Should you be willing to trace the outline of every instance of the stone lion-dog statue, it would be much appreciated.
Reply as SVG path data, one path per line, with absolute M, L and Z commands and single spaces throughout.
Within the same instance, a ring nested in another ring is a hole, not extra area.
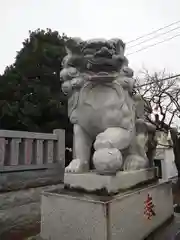
M 92 158 L 95 169 L 99 174 L 113 174 L 119 171 L 139 170 L 140 169 L 148 168 L 150 164 L 146 154 L 147 150 L 148 132 L 155 129 L 144 120 L 144 104 L 141 97 L 133 94 L 134 84 L 133 73 L 132 69 L 128 67 L 128 59 L 124 56 L 125 48 L 125 43 L 120 39 L 113 39 L 109 40 L 99 39 L 94 39 L 86 41 L 76 38 L 67 41 L 66 46 L 66 50 L 67 54 L 63 60 L 62 64 L 63 68 L 60 73 L 60 77 L 62 90 L 68 97 L 68 114 L 73 127 L 74 139 L 73 152 L 74 158 L 66 168 L 64 172 L 75 173 L 80 173 L 89 171 L 92 145 L 94 148 L 94 153 Z

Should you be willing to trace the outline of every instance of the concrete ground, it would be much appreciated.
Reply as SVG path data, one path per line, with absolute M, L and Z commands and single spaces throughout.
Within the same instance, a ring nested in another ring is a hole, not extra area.
M 156 231 L 150 236 L 146 239 L 144 240 L 180 240 L 180 214 L 176 214 L 176 212 L 173 220 L 166 224 Z

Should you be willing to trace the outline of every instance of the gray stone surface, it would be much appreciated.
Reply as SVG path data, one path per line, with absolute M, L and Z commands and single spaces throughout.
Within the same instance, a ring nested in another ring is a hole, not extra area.
M 0 137 L 0 167 L 4 165 L 5 161 L 5 152 L 6 144 L 7 140 L 4 138 Z
M 5 210 L 11 209 L 12 208 L 17 207 L 28 204 L 34 202 L 39 202 L 40 204 L 41 195 L 42 191 L 48 191 L 53 190 L 61 186 L 62 186 L 62 184 L 58 184 L 56 185 L 32 188 L 29 188 L 25 190 L 13 191 L 0 193 L 0 211 Z
M 39 236 L 41 235 L 35 235 L 37 236 L 29 237 L 25 240 L 44 240 Z M 59 240 L 61 240 L 60 238 Z
M 64 176 L 64 167 L 60 164 L 54 164 L 54 167 L 49 169 L 39 169 L 26 171 L 8 172 L 4 172 L 0 173 L 0 192 L 17 190 L 30 188 L 33 187 L 37 187 L 49 185 L 58 184 L 62 182 L 63 182 Z
M 56 134 L 44 133 L 31 132 L 19 131 L 4 130 L 0 130 L 0 137 L 3 138 L 13 138 L 17 139 L 21 138 L 26 139 L 26 138 L 30 139 L 34 139 L 51 140 L 57 140 L 57 138 Z
M 174 218 L 170 219 L 170 221 L 167 221 L 163 226 L 159 228 L 153 233 L 144 240 L 180 240 L 180 216 L 179 214 L 175 214 Z
M 151 169 L 146 169 L 142 170 L 130 171 L 124 172 L 126 171 L 117 172 L 117 174 L 113 176 L 107 175 L 100 175 L 92 172 L 79 174 L 66 173 L 65 176 L 64 180 L 64 184 L 71 188 L 84 190 L 89 192 L 104 191 L 108 192 L 109 193 L 116 193 L 120 190 L 123 190 L 131 188 L 141 183 L 144 183 L 151 180 L 156 178 L 157 177 L 156 173 L 157 171 L 156 167 Z
M 148 140 L 148 127 L 143 119 L 144 107 L 144 101 L 139 98 L 133 98 L 132 94 L 134 83 L 133 72 L 128 66 L 128 61 L 124 54 L 125 48 L 125 43 L 120 39 L 113 39 L 109 40 L 101 39 L 92 39 L 87 41 L 83 41 L 79 39 L 72 39 L 66 42 L 67 55 L 62 62 L 63 68 L 60 74 L 61 84 L 63 92 L 68 95 L 68 110 L 70 120 L 74 126 L 74 144 L 73 148 L 75 157 L 66 169 L 66 172 L 73 172 L 77 173 L 89 170 L 89 166 L 92 144 L 94 142 L 95 151 L 93 159 L 96 170 L 101 173 L 105 171 L 116 172 L 122 169 L 127 170 L 137 170 L 146 168 L 150 165 L 146 155 L 145 146 Z M 137 118 L 142 118 L 141 122 L 137 123 Z M 141 126 L 137 132 L 137 125 Z M 122 154 L 121 153 L 126 149 L 126 153 Z
M 19 144 L 21 143 L 21 139 L 15 138 L 17 139 L 12 139 L 10 143 L 10 162 L 12 166 L 16 165 L 14 166 L 18 165 L 18 162 L 19 158 L 18 160 L 19 154 Z
M 31 203 L 24 205 L 4 210 L 0 210 L 0 227 L 1 225 L 0 231 L 0 235 L 13 229 L 18 229 L 23 227 L 24 226 L 29 225 L 36 222 L 40 220 L 40 203 L 36 202 L 35 203 Z
M 63 175 L 64 175 L 65 161 L 65 130 L 59 129 L 55 129 L 53 132 L 57 137 L 56 148 L 55 147 L 56 151 L 56 159 L 55 157 L 54 161 L 59 163 L 59 165 L 60 163 L 63 171 Z
M 29 189 L 25 190 L 15 191 L 3 193 L 0 194 L 0 240 L 2 234 L 7 234 L 11 231 L 16 229 L 20 229 L 27 228 L 27 226 L 32 225 L 37 223 L 35 222 L 40 222 L 40 203 L 41 195 L 42 191 L 54 190 L 63 185 L 52 185 L 54 186 L 49 186 Z
M 175 214 L 175 216 L 167 220 L 168 221 L 157 229 L 151 234 L 146 238 L 143 240 L 179 240 L 180 238 L 180 214 Z M 39 236 L 41 235 L 36 235 L 38 236 L 31 237 L 26 240 L 44 240 Z
M 175 214 L 175 216 L 167 220 L 167 222 L 160 227 L 151 234 L 146 238 L 143 240 L 179 240 L 180 238 L 180 214 Z M 41 235 L 36 235 L 38 236 L 31 237 L 26 240 L 44 240 L 39 236 Z
M 173 215 L 173 206 L 171 186 L 171 182 L 160 182 L 162 183 L 152 185 L 139 189 L 110 197 L 99 197 L 96 195 L 85 195 L 76 193 L 72 193 L 61 190 L 55 192 L 43 193 L 42 200 L 41 237 L 45 240 L 67 240 L 71 239 L 78 240 L 80 239 L 87 240 L 91 239 L 96 240 L 120 240 L 118 239 L 127 240 L 138 240 L 143 239 L 146 237 L 164 222 Z M 145 202 L 148 196 L 151 196 L 155 214 L 149 220 L 144 213 L 145 207 Z
M 49 134 L 28 132 L 14 131 L 4 130 L 0 130 L 0 172 L 6 171 L 14 167 L 14 171 L 19 171 L 21 167 L 31 171 L 31 167 L 35 165 L 38 167 L 46 164 L 45 169 L 49 163 L 54 164 L 59 163 L 64 170 L 65 154 L 65 134 L 64 130 L 56 129 L 53 134 Z
M 93 157 L 93 162 L 97 173 L 102 173 L 102 174 L 106 172 L 115 173 L 120 170 L 123 163 L 123 158 L 121 152 L 116 148 L 101 148 L 97 150 L 96 150 Z

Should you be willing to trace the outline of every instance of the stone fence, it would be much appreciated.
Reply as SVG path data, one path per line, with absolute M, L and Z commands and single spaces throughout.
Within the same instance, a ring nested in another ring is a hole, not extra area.
M 40 168 L 46 166 L 47 164 L 58 163 L 64 164 L 64 158 L 65 148 L 64 144 L 65 140 L 64 135 L 64 130 L 54 130 L 53 134 L 49 134 L 28 132 L 14 131 L 4 130 L 0 130 L 0 171 L 16 171 L 30 169 L 34 169 Z
M 35 186 L 46 185 L 48 181 L 52 178 L 50 182 L 52 183 L 63 180 L 63 175 L 65 160 L 65 134 L 64 130 L 56 129 L 52 134 L 15 131 L 4 130 L 0 130 L 0 191 L 19 189 L 22 189 L 30 185 Z
M 39 230 L 40 214 L 40 206 L 41 192 L 45 190 L 57 188 L 63 182 L 65 161 L 65 131 L 58 129 L 51 134 L 18 131 L 0 130 L 0 239 L 22 239 L 17 236 L 26 233 L 35 231 L 36 234 Z

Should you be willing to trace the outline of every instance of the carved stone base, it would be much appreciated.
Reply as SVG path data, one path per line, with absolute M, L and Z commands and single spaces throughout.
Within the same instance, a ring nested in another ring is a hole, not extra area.
M 146 169 L 126 172 L 120 171 L 115 175 L 109 176 L 111 175 L 100 175 L 93 172 L 79 174 L 75 174 L 69 173 L 65 174 L 64 183 L 66 188 L 69 189 L 79 190 L 87 192 L 96 192 L 94 193 L 100 192 L 109 194 L 113 194 L 118 192 L 121 190 L 129 189 L 134 187 L 139 184 L 143 184 L 149 181 L 151 181 L 157 179 L 157 169 L 155 168 L 149 168 L 151 169 Z
M 59 191 L 49 192 L 42 193 L 42 201 L 41 236 L 43 240 L 51 239 L 52 240 L 69 240 L 71 239 L 78 240 L 82 239 L 87 240 L 91 239 L 96 240 L 138 240 L 146 238 L 151 233 L 173 215 L 173 202 L 170 182 L 162 182 L 160 183 L 152 184 L 148 186 L 134 190 L 111 196 L 99 196 L 96 194 L 85 194 L 59 189 Z M 146 210 L 147 205 L 152 206 L 147 212 Z

